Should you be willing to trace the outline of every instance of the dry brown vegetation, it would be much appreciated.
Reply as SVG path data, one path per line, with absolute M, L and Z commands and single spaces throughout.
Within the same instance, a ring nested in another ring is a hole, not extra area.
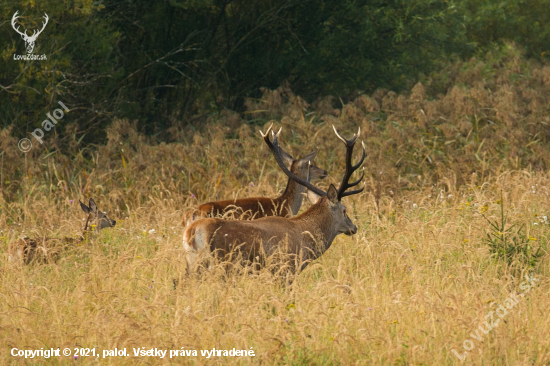
M 48 150 L 34 149 L 25 156 L 17 150 L 17 140 L 4 130 L 0 137 L 2 151 L 1 240 L 0 324 L 1 364 L 25 362 L 10 355 L 11 348 L 28 349 L 77 347 L 105 349 L 141 347 L 165 349 L 254 349 L 256 357 L 207 359 L 203 357 L 160 359 L 151 357 L 96 359 L 81 357 L 77 362 L 87 364 L 277 364 L 284 365 L 323 364 L 460 365 L 452 349 L 462 354 L 465 339 L 474 341 L 465 361 L 475 365 L 550 365 L 550 322 L 548 241 L 550 237 L 548 167 L 550 69 L 526 63 L 512 52 L 500 65 L 492 65 L 491 57 L 449 67 L 448 82 L 454 85 L 445 95 L 427 97 L 443 82 L 434 80 L 416 86 L 408 96 L 381 91 L 371 96 L 364 95 L 338 109 L 328 98 L 310 107 L 286 88 L 266 92 L 263 101 L 249 101 L 248 110 L 258 118 L 252 125 L 229 111 L 198 132 L 172 131 L 182 143 L 158 144 L 138 132 L 134 123 L 119 119 L 108 129 L 106 143 L 80 150 L 77 145 L 57 151 L 53 133 L 45 137 Z M 287 183 L 253 125 L 264 129 L 271 117 L 283 128 L 283 145 L 296 157 L 319 147 L 316 164 L 330 172 L 321 187 L 340 180 L 344 168 L 343 150 L 329 127 L 333 122 L 344 136 L 351 136 L 359 125 L 367 147 L 367 189 L 361 194 L 343 200 L 359 232 L 353 237 L 339 236 L 326 253 L 286 287 L 266 269 L 247 275 L 224 275 L 219 268 L 201 278 L 186 278 L 180 223 L 183 212 L 207 200 L 263 195 L 275 196 Z M 23 235 L 57 237 L 79 234 L 84 222 L 77 200 L 93 196 L 117 223 L 116 227 L 61 257 L 56 263 L 11 267 L 7 261 L 7 244 Z M 530 265 L 521 257 L 495 258 L 486 240 L 488 232 L 498 235 L 483 217 L 499 221 L 503 203 L 508 225 L 504 235 L 528 246 L 527 257 L 540 247 L 544 255 Z M 485 321 L 484 316 L 512 293 L 526 294 L 497 327 L 477 341 L 470 336 Z M 541 281 L 527 294 L 518 287 L 528 272 Z M 63 364 L 75 361 L 62 356 L 33 363 Z M 524 232 L 508 226 L 525 224 Z M 178 279 L 180 285 L 175 291 L 171 280 Z

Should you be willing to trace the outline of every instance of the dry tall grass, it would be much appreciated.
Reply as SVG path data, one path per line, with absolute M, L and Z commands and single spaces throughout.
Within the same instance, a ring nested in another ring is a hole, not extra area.
M 459 190 L 443 185 L 403 192 L 398 198 L 376 197 L 370 190 L 346 202 L 359 231 L 353 238 L 338 237 L 330 250 L 296 279 L 291 289 L 286 288 L 267 271 L 222 279 L 219 270 L 201 280 L 186 278 L 180 224 L 182 212 L 197 203 L 190 190 L 182 188 L 187 180 L 172 181 L 165 164 L 155 167 L 156 176 L 136 173 L 127 165 L 116 171 L 101 167 L 101 148 L 97 170 L 66 188 L 65 180 L 48 186 L 23 180 L 26 199 L 5 204 L 3 216 L 23 219 L 2 227 L 2 248 L 21 234 L 41 233 L 54 236 L 78 233 L 83 222 L 75 197 L 91 191 L 114 218 L 129 216 L 112 230 L 102 233 L 92 245 L 80 247 L 52 265 L 9 267 L 4 255 L 1 288 L 1 364 L 15 362 L 9 353 L 10 348 L 81 347 L 103 349 L 149 347 L 167 349 L 247 349 L 254 347 L 256 358 L 234 359 L 215 358 L 214 363 L 319 364 L 460 364 L 450 349 L 463 353 L 462 342 L 481 324 L 493 301 L 502 303 L 510 292 L 520 291 L 506 264 L 491 258 L 488 247 L 483 241 L 488 226 L 478 211 L 488 206 L 487 213 L 497 217 L 501 191 L 512 223 L 526 222 L 534 247 L 539 243 L 545 248 L 550 232 L 542 217 L 548 214 L 548 175 L 524 171 L 506 172 L 480 185 L 467 185 Z M 548 280 L 548 256 L 533 271 L 540 284 L 505 317 L 505 321 L 481 340 L 467 357 L 472 364 L 543 365 L 550 363 Z M 273 194 L 285 184 L 282 174 L 276 173 L 273 163 L 267 158 L 262 174 L 249 176 L 255 185 L 229 191 L 229 195 Z M 205 357 L 185 359 L 136 358 L 130 362 L 204 364 Z M 231 182 L 212 180 L 211 197 Z M 59 164 L 49 157 L 45 167 L 61 170 Z M 124 358 L 111 358 L 107 364 L 128 364 Z M 171 281 L 178 278 L 182 286 L 174 291 Z M 91 359 L 80 359 L 84 364 L 97 362 Z M 121 173 L 125 181 L 111 178 Z M 65 363 L 68 359 L 49 361 Z
M 206 200 L 251 196 L 275 196 L 287 184 L 260 137 L 231 113 L 221 119 L 226 123 L 192 135 L 185 131 L 173 132 L 187 143 L 155 144 L 141 135 L 130 121 L 116 121 L 107 132 L 107 143 L 80 151 L 75 144 L 68 152 L 35 149 L 25 156 L 16 149 L 17 141 L 7 130 L 1 133 L 2 162 L 0 228 L 1 273 L 0 292 L 0 364 L 25 364 L 10 355 L 11 348 L 28 349 L 77 347 L 105 349 L 143 347 L 165 349 L 254 349 L 256 357 L 207 359 L 202 357 L 162 359 L 151 357 L 96 359 L 81 357 L 77 362 L 85 364 L 208 364 L 352 365 L 461 365 L 452 348 L 462 355 L 464 340 L 471 340 L 474 346 L 465 360 L 474 365 L 550 365 L 549 257 L 545 254 L 533 268 L 493 258 L 485 239 L 490 227 L 481 214 L 498 220 L 503 199 L 509 224 L 526 224 L 524 236 L 532 248 L 548 251 L 549 174 L 543 171 L 548 148 L 537 142 L 529 144 L 528 130 L 542 125 L 514 131 L 511 107 L 524 122 L 536 117 L 522 108 L 533 108 L 545 122 L 542 110 L 550 98 L 548 77 L 531 93 L 538 106 L 524 103 L 517 85 L 498 77 L 496 92 L 477 86 L 456 87 L 438 100 L 422 100 L 422 86 L 417 86 L 409 97 L 386 93 L 379 104 L 376 96 L 365 96 L 337 111 L 320 102 L 316 118 L 305 113 L 303 101 L 284 90 L 265 92 L 282 116 L 283 134 L 292 154 L 320 147 L 316 162 L 330 172 L 322 187 L 339 180 L 343 171 L 343 153 L 327 122 L 336 122 L 344 135 L 351 135 L 360 124 L 371 155 L 366 165 L 370 178 L 366 192 L 343 200 L 359 232 L 353 237 L 338 236 L 330 249 L 286 287 L 268 271 L 224 278 L 218 269 L 200 279 L 185 277 L 181 219 L 183 212 Z M 8 266 L 7 244 L 22 235 L 60 237 L 80 233 L 84 221 L 77 200 L 93 196 L 117 223 L 116 227 L 70 252 L 54 264 Z M 497 327 L 477 340 L 472 337 L 488 312 L 504 301 L 512 291 L 526 294 Z M 502 120 L 481 126 L 475 118 L 485 103 L 502 103 L 491 111 Z M 496 165 L 508 145 L 511 156 L 522 153 L 520 168 L 539 155 L 541 164 L 513 171 L 514 159 Z M 463 137 L 450 142 L 423 133 L 437 127 L 444 135 L 447 128 Z M 527 294 L 518 287 L 527 272 L 541 281 Z M 75 362 L 72 358 L 61 357 L 29 362 L 55 364 Z M 466 144 L 457 153 L 449 147 L 458 142 Z M 277 102 L 276 94 L 288 96 L 288 104 Z M 518 137 L 504 146 L 501 136 Z M 396 117 L 373 121 L 381 113 Z M 178 279 L 180 285 L 175 291 L 171 280 Z M 495 95 L 505 95 L 512 99 L 500 100 Z M 548 76 L 548 70 L 541 68 L 536 71 Z

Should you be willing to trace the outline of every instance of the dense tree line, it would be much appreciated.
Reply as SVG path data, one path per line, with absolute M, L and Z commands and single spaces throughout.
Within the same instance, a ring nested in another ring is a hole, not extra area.
M 163 133 L 168 127 L 197 123 L 202 115 L 209 115 L 227 108 L 242 112 L 245 98 L 260 96 L 259 87 L 275 88 L 285 82 L 290 84 L 294 92 L 309 101 L 328 95 L 345 99 L 362 92 L 369 92 L 381 87 L 396 90 L 410 87 L 419 77 L 435 70 L 452 58 L 467 57 L 485 51 L 495 43 L 511 39 L 524 47 L 527 57 L 548 58 L 548 38 L 550 30 L 549 0 L 457 1 L 411 0 L 372 1 L 356 0 L 131 0 L 21 1 L 3 4 L 0 10 L 2 18 L 0 73 L 0 115 L 2 128 L 12 126 L 17 134 L 23 136 L 40 124 L 59 99 L 71 109 L 72 134 L 64 133 L 64 138 L 96 139 L 102 135 L 103 128 L 114 117 L 138 118 L 143 129 L 151 134 Z M 16 23 L 30 34 L 42 25 L 44 12 L 49 15 L 49 23 L 37 39 L 33 54 L 45 54 L 48 60 L 38 61 L 14 60 L 13 54 L 25 54 L 24 42 L 11 26 L 11 18 L 17 10 L 20 16 Z

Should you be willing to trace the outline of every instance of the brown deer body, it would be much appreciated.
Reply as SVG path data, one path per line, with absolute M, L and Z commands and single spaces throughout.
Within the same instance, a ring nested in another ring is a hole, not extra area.
M 83 243 L 90 232 L 94 231 L 98 233 L 101 229 L 116 226 L 116 221 L 111 219 L 103 212 L 98 210 L 94 200 L 90 198 L 89 203 L 89 207 L 80 202 L 82 210 L 88 215 L 84 229 L 83 234 L 75 238 L 68 237 L 60 238 L 49 238 L 45 237 L 39 239 L 23 238 L 10 243 L 8 250 L 9 255 L 8 258 L 9 262 L 22 262 L 27 265 L 33 262 L 56 262 L 64 248 L 68 246 Z
M 304 268 L 310 261 L 319 257 L 330 247 L 337 234 L 353 235 L 357 232 L 357 228 L 346 214 L 346 207 L 339 201 L 345 196 L 361 192 L 363 189 L 345 192 L 349 188 L 358 184 L 363 177 L 353 183 L 348 183 L 350 176 L 363 162 L 365 155 L 364 145 L 360 162 L 352 167 L 351 162 L 351 155 L 357 136 L 348 141 L 336 134 L 347 146 L 346 163 L 346 173 L 338 190 L 331 184 L 327 192 L 323 191 L 288 171 L 282 161 L 277 141 L 280 131 L 273 139 L 273 144 L 269 139 L 268 132 L 262 136 L 271 149 L 281 169 L 292 179 L 308 189 L 308 198 L 316 198 L 316 203 L 303 213 L 293 218 L 267 217 L 252 221 L 228 221 L 216 218 L 203 219 L 192 223 L 184 232 L 183 243 L 189 270 L 193 270 L 202 259 L 202 255 L 208 256 L 213 253 L 218 259 L 231 260 L 234 255 L 240 255 L 244 259 L 253 262 L 259 258 L 265 259 L 279 252 L 292 258 L 301 263 L 300 269 Z
M 274 216 L 289 217 L 294 216 L 298 213 L 303 201 L 303 194 L 307 189 L 289 178 L 284 193 L 280 196 L 276 198 L 260 197 L 247 198 L 210 202 L 200 205 L 190 213 L 184 216 L 183 225 L 187 226 L 192 222 L 202 218 L 222 216 L 229 218 L 228 216 L 241 219 L 257 219 L 265 217 Z M 301 179 L 305 179 L 309 173 L 311 180 L 322 179 L 327 176 L 327 171 L 312 165 L 309 168 L 309 162 L 315 158 L 317 151 L 312 152 L 302 159 L 295 159 L 290 155 L 281 149 L 280 152 L 285 165 L 289 167 L 290 171 Z M 229 212 L 234 215 L 224 215 Z

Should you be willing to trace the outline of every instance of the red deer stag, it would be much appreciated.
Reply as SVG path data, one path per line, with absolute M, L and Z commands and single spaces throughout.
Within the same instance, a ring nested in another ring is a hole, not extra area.
M 8 252 L 9 254 L 8 260 L 11 262 L 21 262 L 28 264 L 34 261 L 43 262 L 56 261 L 59 257 L 61 250 L 71 244 L 78 244 L 82 243 L 90 232 L 95 230 L 97 233 L 104 228 L 115 227 L 116 221 L 111 219 L 103 212 L 98 210 L 94 200 L 90 197 L 88 206 L 79 201 L 82 209 L 88 215 L 82 235 L 75 238 L 68 237 L 62 238 L 45 238 L 38 239 L 24 238 L 10 243 Z
M 271 127 L 265 135 L 260 131 L 265 141 L 270 148 L 279 166 L 289 178 L 308 189 L 308 198 L 315 197 L 317 202 L 300 215 L 290 218 L 273 216 L 251 221 L 229 221 L 216 218 L 208 218 L 196 221 L 189 225 L 183 235 L 183 244 L 186 255 L 188 271 L 193 270 L 202 261 L 203 255 L 207 257 L 212 253 L 219 259 L 230 260 L 233 255 L 241 255 L 243 259 L 253 262 L 261 257 L 262 261 L 276 253 L 280 253 L 302 264 L 300 271 L 311 261 L 321 256 L 331 245 L 337 234 L 353 235 L 357 232 L 357 228 L 346 214 L 346 207 L 340 202 L 343 197 L 362 192 L 364 188 L 346 192 L 350 188 L 359 184 L 363 177 L 350 184 L 348 179 L 363 163 L 365 156 L 365 147 L 362 142 L 363 151 L 359 162 L 353 166 L 351 162 L 353 149 L 360 130 L 350 141 L 341 137 L 333 126 L 335 134 L 346 145 L 346 170 L 339 188 L 331 184 L 327 192 L 298 177 L 285 166 L 278 143 L 279 132 L 273 135 L 273 143 L 268 137 Z M 292 269 L 296 268 L 293 264 L 289 263 Z
M 258 197 L 218 201 L 205 203 L 199 206 L 190 213 L 184 216 L 183 225 L 187 227 L 190 223 L 202 218 L 222 216 L 228 212 L 233 212 L 240 213 L 240 219 L 258 219 L 263 217 L 274 216 L 289 217 L 297 214 L 302 204 L 303 194 L 306 189 L 289 177 L 286 188 L 282 195 L 276 198 Z M 316 157 L 317 150 L 300 159 L 294 159 L 291 155 L 280 149 L 280 156 L 285 165 L 289 167 L 290 171 L 301 179 L 305 179 L 309 173 L 311 180 L 322 179 L 327 176 L 327 171 L 319 168 L 313 165 L 309 168 L 309 163 Z

